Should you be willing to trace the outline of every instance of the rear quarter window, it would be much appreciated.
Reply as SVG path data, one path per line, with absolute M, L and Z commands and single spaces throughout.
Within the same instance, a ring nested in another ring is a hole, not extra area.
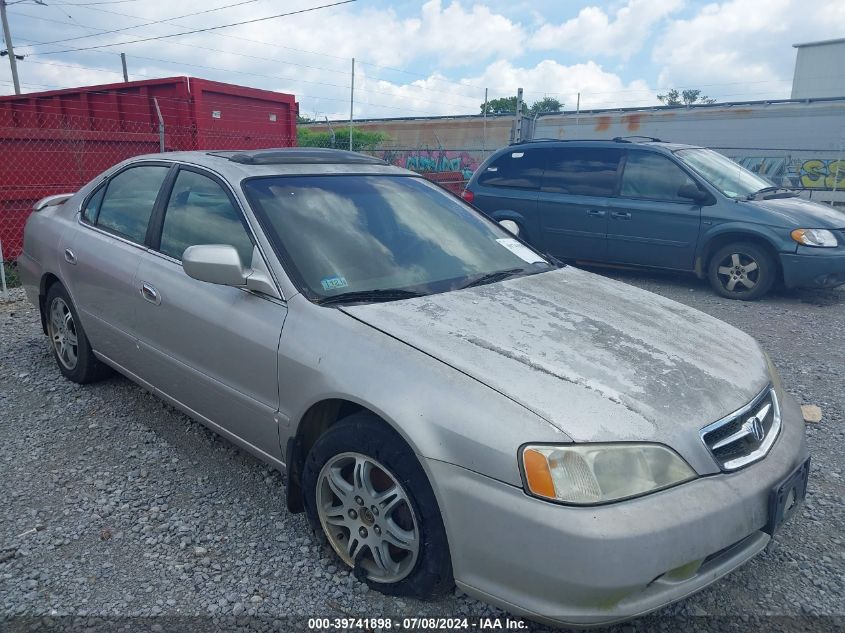
M 509 151 L 497 158 L 487 166 L 478 178 L 478 184 L 483 186 L 525 189 L 537 189 L 540 185 L 543 171 L 542 156 L 540 151 L 528 149 L 528 150 Z

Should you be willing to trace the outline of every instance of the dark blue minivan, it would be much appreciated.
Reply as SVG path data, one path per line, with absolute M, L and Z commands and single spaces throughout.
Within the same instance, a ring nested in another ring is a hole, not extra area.
M 695 146 L 618 138 L 611 141 L 536 141 L 508 146 L 489 157 L 472 176 L 462 197 L 540 250 L 562 259 L 652 267 L 694 272 L 725 297 L 750 300 L 763 296 L 778 279 L 787 287 L 829 288 L 845 283 L 845 213 L 798 197 L 794 192 L 781 189 L 715 151 Z

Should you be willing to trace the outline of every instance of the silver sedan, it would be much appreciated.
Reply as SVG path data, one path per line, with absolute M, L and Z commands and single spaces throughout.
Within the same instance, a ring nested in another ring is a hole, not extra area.
M 538 620 L 574 624 L 606 623 L 637 616 L 697 591 L 756 555 L 804 498 L 809 465 L 800 411 L 755 340 L 724 323 L 661 297 L 563 265 L 535 250 L 467 204 L 414 174 L 357 153 L 296 149 L 247 152 L 175 153 L 134 158 L 114 167 L 76 193 L 42 200 L 28 221 L 19 267 L 30 300 L 38 306 L 61 373 L 75 382 L 90 383 L 116 370 L 287 474 L 286 500 L 291 511 L 305 511 L 319 539 L 360 578 L 386 594 L 428 598 L 458 586 L 466 593 Z

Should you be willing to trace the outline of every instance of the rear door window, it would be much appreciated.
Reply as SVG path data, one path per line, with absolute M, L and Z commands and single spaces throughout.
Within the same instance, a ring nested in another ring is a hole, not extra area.
M 609 197 L 615 195 L 618 169 L 622 154 L 621 150 L 596 148 L 565 148 L 549 150 L 541 189 L 545 192 L 575 195 Z
M 622 177 L 620 195 L 629 198 L 643 198 L 663 201 L 691 203 L 690 199 L 679 197 L 678 192 L 681 186 L 688 184 L 697 186 L 692 178 L 670 159 L 654 152 L 632 151 L 627 156 Z
M 238 252 L 243 266 L 251 266 L 253 244 L 240 212 L 233 204 L 228 194 L 215 180 L 198 173 L 182 169 L 176 178 L 164 216 L 159 251 L 181 261 L 184 251 L 190 246 L 204 244 L 222 244 L 234 246 Z
M 539 189 L 543 171 L 542 152 L 534 149 L 509 151 L 493 161 L 478 178 L 478 185 L 524 189 Z
M 109 182 L 96 219 L 96 226 L 140 244 L 144 243 L 151 214 L 161 186 L 169 170 L 168 166 L 144 165 L 127 169 L 114 176 Z

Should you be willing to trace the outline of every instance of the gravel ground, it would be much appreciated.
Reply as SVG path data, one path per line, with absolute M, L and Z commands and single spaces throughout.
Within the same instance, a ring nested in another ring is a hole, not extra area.
M 0 629 L 28 630 L 66 625 L 154 630 L 227 629 L 240 626 L 278 630 L 307 627 L 307 616 L 504 616 L 508 615 L 459 593 L 434 603 L 394 599 L 368 590 L 313 544 L 304 516 L 288 514 L 283 504 L 284 477 L 120 376 L 84 388 L 61 378 L 40 329 L 36 312 L 15 289 L 12 303 L 0 304 L 0 596 Z M 732 302 L 714 296 L 702 281 L 674 275 L 602 269 L 603 273 L 677 300 L 719 317 L 755 336 L 772 357 L 788 390 L 802 403 L 820 405 L 824 420 L 807 428 L 813 463 L 808 501 L 763 554 L 709 589 L 658 613 L 615 628 L 627 632 L 684 627 L 691 630 L 806 629 L 828 630 L 843 626 L 845 610 L 845 469 L 842 458 L 845 438 L 845 289 L 776 293 L 757 303 Z M 547 630 L 531 623 L 530 630 Z

